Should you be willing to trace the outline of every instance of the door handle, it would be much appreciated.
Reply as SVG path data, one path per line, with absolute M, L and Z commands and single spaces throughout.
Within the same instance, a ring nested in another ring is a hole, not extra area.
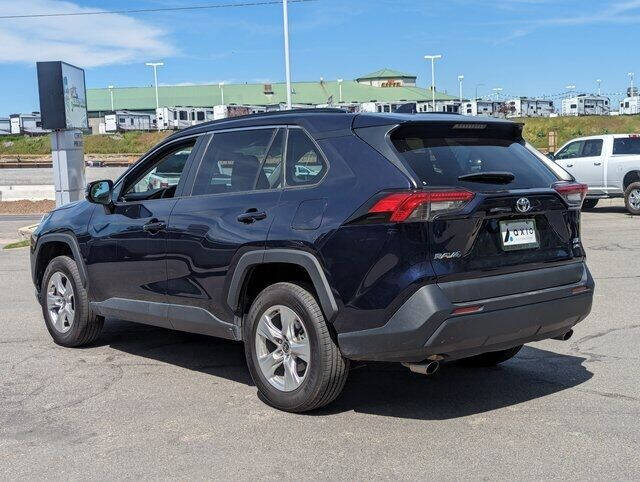
M 567 164 L 566 167 L 573 167 L 573 164 Z
M 602 163 L 598 161 L 597 161 L 595 162 L 594 163 L 595 166 L 600 166 Z
M 254 208 L 253 208 L 246 211 L 245 213 L 238 215 L 237 219 L 238 221 L 246 224 L 250 224 L 256 221 L 262 220 L 266 218 L 267 216 L 266 212 L 262 211 L 258 211 Z
M 166 229 L 166 223 L 162 221 L 154 220 L 152 220 L 152 221 L 144 225 L 143 226 L 143 231 L 147 232 L 151 234 L 156 234 L 162 230 Z

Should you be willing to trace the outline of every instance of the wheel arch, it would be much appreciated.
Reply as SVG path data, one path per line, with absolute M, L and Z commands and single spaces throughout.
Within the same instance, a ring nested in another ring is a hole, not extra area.
M 626 191 L 627 187 L 633 183 L 636 182 L 640 182 L 640 169 L 635 169 L 637 170 L 632 170 L 626 173 L 623 179 L 623 191 Z
M 34 283 L 39 293 L 41 286 L 41 281 L 47 266 L 51 260 L 57 256 L 64 255 L 71 255 L 77 265 L 83 287 L 87 288 L 88 280 L 86 266 L 80 250 L 79 244 L 75 236 L 69 233 L 51 233 L 40 236 L 35 249 L 32 275 Z
M 306 273 L 313 286 L 321 308 L 326 318 L 330 322 L 335 318 L 338 308 L 336 301 L 326 276 L 317 257 L 309 252 L 292 249 L 268 249 L 270 250 L 253 251 L 243 254 L 238 261 L 231 277 L 227 297 L 227 303 L 231 310 L 236 314 L 241 307 L 241 303 L 246 284 L 253 268 L 270 264 L 278 265 L 290 265 L 302 270 Z

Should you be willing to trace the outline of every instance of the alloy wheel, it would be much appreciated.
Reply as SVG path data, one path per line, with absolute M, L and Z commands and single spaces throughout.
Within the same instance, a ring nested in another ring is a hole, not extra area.
M 634 189 L 629 193 L 628 200 L 628 201 L 632 208 L 637 210 L 640 209 L 640 189 Z
M 46 304 L 50 319 L 57 332 L 64 333 L 68 332 L 71 328 L 73 323 L 75 312 L 75 298 L 72 283 L 64 273 L 57 271 L 50 277 L 46 293 Z
M 310 364 L 310 346 L 307 331 L 302 320 L 291 308 L 281 305 L 275 305 L 266 310 L 259 320 L 255 336 L 255 344 L 257 360 L 263 375 L 273 387 L 281 391 L 290 392 L 300 387 L 309 372 Z

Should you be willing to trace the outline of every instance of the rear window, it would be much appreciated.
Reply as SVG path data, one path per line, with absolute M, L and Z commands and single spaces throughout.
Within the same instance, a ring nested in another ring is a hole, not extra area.
M 458 186 L 477 191 L 549 187 L 558 179 L 547 166 L 525 147 L 524 141 L 513 138 L 513 126 L 496 129 L 464 129 L 456 130 L 449 126 L 433 126 L 415 125 L 398 128 L 392 135 L 391 140 L 395 148 L 417 176 L 419 184 L 426 186 Z M 514 180 L 507 184 L 463 181 L 458 178 L 468 174 L 480 174 L 484 172 L 508 172 L 514 175 Z
M 614 139 L 613 154 L 625 155 L 636 154 L 640 154 L 640 137 L 628 137 L 624 138 L 618 138 Z

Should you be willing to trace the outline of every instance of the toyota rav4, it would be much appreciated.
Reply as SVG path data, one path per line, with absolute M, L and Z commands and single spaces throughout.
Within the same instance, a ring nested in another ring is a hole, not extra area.
M 285 411 L 302 412 L 326 405 L 342 392 L 351 360 L 402 362 L 415 372 L 432 373 L 441 361 L 464 359 L 471 365 L 494 365 L 513 357 L 524 343 L 551 338 L 566 339 L 590 311 L 594 289 L 580 237 L 580 210 L 587 189 L 559 166 L 532 151 L 522 138 L 522 126 L 508 121 L 441 114 L 349 114 L 332 108 L 253 115 L 203 124 L 176 133 L 160 143 L 115 181 L 90 182 L 85 199 L 62 207 L 45 216 L 31 239 L 32 276 L 46 325 L 55 342 L 68 348 L 89 344 L 98 338 L 105 318 L 116 318 L 244 342 L 248 368 L 259 391 L 270 404 Z M 176 183 L 149 183 L 150 174 L 168 171 L 163 164 L 170 163 Z

